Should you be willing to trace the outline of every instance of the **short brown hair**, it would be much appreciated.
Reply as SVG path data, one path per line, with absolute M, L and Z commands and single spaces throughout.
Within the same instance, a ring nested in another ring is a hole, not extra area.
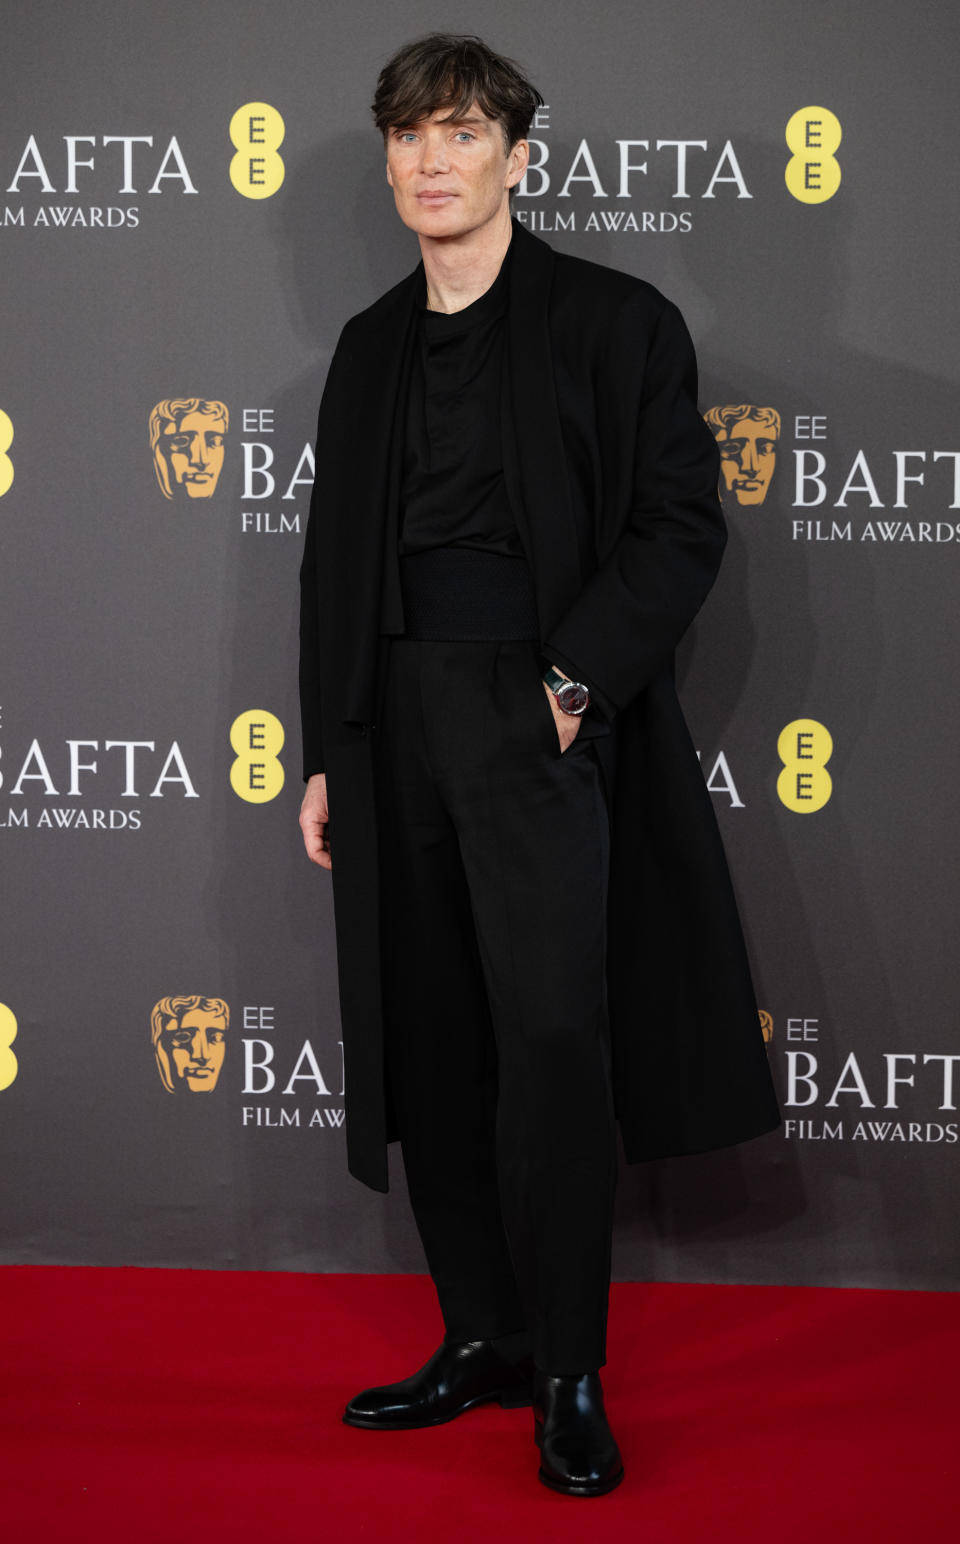
M 490 118 L 501 123 L 507 150 L 526 136 L 534 114 L 544 100 L 513 61 L 495 53 L 479 37 L 434 32 L 401 48 L 385 65 L 379 76 L 372 109 L 377 127 L 385 137 L 390 129 L 414 124 L 445 108 L 452 118 L 464 117 L 475 103 Z

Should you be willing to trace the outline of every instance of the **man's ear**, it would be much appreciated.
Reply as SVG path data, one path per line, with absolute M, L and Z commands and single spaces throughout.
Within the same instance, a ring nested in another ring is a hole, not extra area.
M 392 175 L 389 163 L 387 163 L 386 168 L 386 176 L 388 184 L 391 188 L 394 186 L 393 181 Z
M 505 184 L 506 188 L 513 188 L 521 181 L 526 172 L 529 160 L 529 142 L 524 139 L 516 142 L 511 148 L 508 159 L 508 170 Z

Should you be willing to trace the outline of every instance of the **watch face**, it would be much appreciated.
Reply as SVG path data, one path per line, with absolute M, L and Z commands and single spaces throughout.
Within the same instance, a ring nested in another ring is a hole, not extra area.
M 557 693 L 557 700 L 562 710 L 566 713 L 579 716 L 585 711 L 589 703 L 589 693 L 586 687 L 577 682 L 567 681 L 559 689 Z

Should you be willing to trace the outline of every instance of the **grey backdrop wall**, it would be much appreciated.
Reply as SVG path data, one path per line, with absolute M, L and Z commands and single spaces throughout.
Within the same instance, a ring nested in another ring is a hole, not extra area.
M 399 1175 L 388 1201 L 347 1179 L 329 884 L 301 855 L 295 678 L 296 576 L 312 473 L 310 445 L 324 373 L 342 322 L 414 266 L 415 240 L 395 218 L 367 105 L 381 62 L 399 42 L 436 27 L 473 28 L 525 64 L 546 98 L 516 215 L 560 248 L 649 278 L 681 305 L 699 347 L 703 406 L 721 442 L 731 539 L 722 577 L 683 652 L 683 695 L 738 883 L 786 1123 L 782 1131 L 740 1150 L 624 1171 L 616 1249 L 621 1276 L 952 1288 L 959 1265 L 953 1201 L 958 1155 L 956 768 L 960 759 L 954 687 L 960 542 L 953 7 L 883 0 L 869 9 L 733 0 L 727 5 L 472 5 L 468 16 L 433 4 L 169 2 L 156 9 L 39 1 L 5 19 L 0 150 L 0 529 L 3 535 L 0 829 L 4 877 L 0 995 L 0 1259 L 372 1271 L 423 1268 Z

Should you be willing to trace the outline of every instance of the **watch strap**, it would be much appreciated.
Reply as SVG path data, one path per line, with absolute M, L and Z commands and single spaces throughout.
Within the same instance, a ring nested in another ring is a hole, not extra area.
M 556 694 L 567 681 L 567 678 L 564 676 L 551 665 L 544 670 L 543 679 L 546 685 Z

